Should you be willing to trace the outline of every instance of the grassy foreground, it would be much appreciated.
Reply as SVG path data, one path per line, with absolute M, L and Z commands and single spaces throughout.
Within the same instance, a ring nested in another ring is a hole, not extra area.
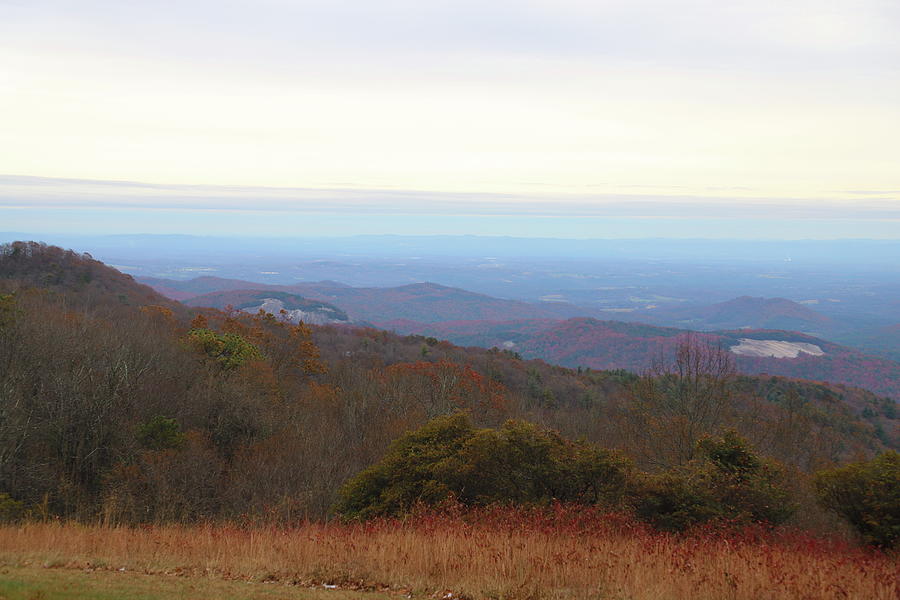
M 214 578 L 189 578 L 110 571 L 54 569 L 31 567 L 7 567 L 0 567 L 0 600 L 222 600 L 380 600 L 392 597 L 385 594 L 323 589 L 306 589 L 286 586 L 223 580 Z
M 759 530 L 736 533 L 707 532 L 687 537 L 656 533 L 623 518 L 583 509 L 561 507 L 546 511 L 485 510 L 461 514 L 429 514 L 405 520 L 385 520 L 353 525 L 309 523 L 287 528 L 242 527 L 218 525 L 127 528 L 53 523 L 0 527 L 0 568 L 2 585 L 64 585 L 68 575 L 103 586 L 125 585 L 115 598 L 228 598 L 233 588 L 239 598 L 311 598 L 310 593 L 337 593 L 320 587 L 325 583 L 346 590 L 373 590 L 396 597 L 409 594 L 414 596 L 530 599 L 583 598 L 635 600 L 712 599 L 753 600 L 854 598 L 872 600 L 897 600 L 900 562 L 896 556 L 797 534 L 773 534 Z M 171 581 L 171 592 L 146 581 Z M 0 593 L 15 599 L 16 589 L 0 587 Z M 70 598 L 104 598 L 102 586 L 97 593 Z M 68 569 L 95 570 L 88 577 Z M 246 582 L 272 582 L 271 586 L 251 585 Z M 318 592 L 301 589 L 319 585 Z M 119 577 L 133 572 L 133 580 Z

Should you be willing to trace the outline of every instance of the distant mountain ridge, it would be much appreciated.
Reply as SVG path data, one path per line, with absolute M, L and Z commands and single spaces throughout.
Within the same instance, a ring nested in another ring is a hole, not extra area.
M 880 324 L 873 320 L 826 315 L 813 309 L 808 305 L 782 298 L 771 298 L 743 296 L 728 301 L 710 305 L 661 308 L 639 310 L 620 316 L 624 320 L 651 323 L 659 325 L 704 331 L 730 330 L 746 328 L 797 331 L 834 341 L 889 360 L 900 361 L 900 324 Z
M 849 332 L 840 336 L 839 341 L 859 347 L 864 347 L 869 351 L 873 352 L 892 360 L 900 362 L 900 323 L 892 325 Z
M 235 290 L 224 292 L 213 292 L 193 297 L 183 302 L 188 306 L 224 309 L 230 307 L 250 313 L 255 313 L 260 310 L 277 316 L 283 314 L 290 321 L 296 323 L 302 321 L 308 324 L 350 323 L 350 319 L 344 311 L 330 304 L 277 290 Z
M 677 308 L 643 310 L 633 314 L 634 318 L 656 323 L 703 330 L 738 329 L 744 328 L 757 329 L 774 329 L 813 332 L 822 332 L 835 326 L 834 320 L 813 310 L 802 304 L 783 298 L 771 298 L 743 296 L 731 300 L 706 306 Z
M 497 322 L 482 322 L 468 321 L 427 324 L 406 322 L 380 323 L 401 333 L 424 335 L 443 338 L 455 343 L 508 349 L 519 353 L 526 358 L 539 358 L 568 367 L 584 366 L 597 369 L 624 369 L 640 372 L 648 368 L 655 356 L 672 352 L 680 336 L 691 334 L 731 349 L 741 346 L 741 340 L 776 341 L 799 347 L 807 345 L 819 349 L 822 355 L 801 351 L 793 359 L 735 354 L 735 364 L 741 373 L 778 375 L 857 386 L 900 400 L 900 363 L 873 356 L 809 335 L 792 331 L 753 329 L 695 333 L 688 330 L 637 323 L 599 320 L 591 318 L 573 318 L 564 321 L 528 320 Z
M 744 344 L 763 352 L 770 351 L 783 357 L 735 354 L 735 362 L 742 373 L 781 375 L 862 387 L 900 400 L 900 363 L 829 342 L 815 335 L 762 324 L 793 323 L 826 327 L 831 320 L 801 304 L 782 298 L 767 299 L 746 296 L 706 307 L 685 308 L 681 316 L 699 315 L 703 324 L 688 327 L 596 319 L 588 310 L 570 304 L 551 302 L 536 304 L 497 298 L 433 283 L 420 283 L 387 288 L 358 288 L 327 282 L 301 283 L 288 286 L 265 285 L 212 277 L 199 277 L 189 281 L 143 280 L 165 289 L 172 289 L 180 293 L 194 293 L 216 287 L 223 290 L 213 295 L 218 306 L 242 303 L 250 285 L 258 293 L 280 291 L 327 303 L 345 312 L 350 320 L 375 324 L 401 333 L 427 335 L 463 345 L 506 348 L 529 358 L 539 358 L 568 367 L 585 366 L 598 369 L 626 369 L 638 372 L 647 368 L 653 357 L 673 348 L 677 337 L 699 329 L 710 340 L 730 348 L 740 347 L 742 338 L 763 343 Z M 184 301 L 197 307 L 199 300 L 194 296 Z
M 217 292 L 240 290 L 251 290 L 274 289 L 282 287 L 233 279 L 229 279 L 212 276 L 201 276 L 188 280 L 176 280 L 148 277 L 137 277 L 138 281 L 145 284 L 172 299 L 182 301 L 201 295 Z
M 542 318 L 561 319 L 577 316 L 592 315 L 595 311 L 566 303 L 550 302 L 535 304 L 520 301 L 497 298 L 461 289 L 429 282 L 425 282 L 393 287 L 352 287 L 330 281 L 279 285 L 256 284 L 251 282 L 211 277 L 199 277 L 188 281 L 141 278 L 140 280 L 175 299 L 196 305 L 195 297 L 214 292 L 224 294 L 216 299 L 226 298 L 228 292 L 245 292 L 249 290 L 269 290 L 285 292 L 329 303 L 346 312 L 351 320 L 369 322 L 403 319 L 418 322 L 433 322 L 464 319 L 487 320 L 528 319 Z

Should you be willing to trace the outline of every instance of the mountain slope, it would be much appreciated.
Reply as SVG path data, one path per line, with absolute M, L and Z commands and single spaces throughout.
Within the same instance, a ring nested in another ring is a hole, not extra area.
M 146 285 L 136 282 L 132 277 L 93 259 L 89 254 L 82 254 L 41 243 L 20 241 L 0 245 L 0 289 L 12 290 L 18 287 L 32 286 L 60 293 L 67 293 L 70 303 L 77 305 L 96 303 L 134 305 L 147 305 L 154 304 L 176 309 L 180 305 Z
M 747 329 L 774 329 L 813 332 L 821 332 L 830 330 L 836 325 L 834 320 L 803 305 L 784 298 L 768 298 L 744 296 L 727 301 L 707 306 L 650 310 L 646 310 L 634 315 L 635 319 L 656 323 L 698 330 Z
M 23 277 L 0 280 L 16 290 L 0 300 L 0 467 L 0 489 L 25 506 L 39 505 L 51 516 L 95 521 L 102 516 L 124 523 L 247 518 L 296 520 L 297 515 L 325 518 L 343 481 L 381 458 L 393 439 L 441 414 L 468 409 L 480 426 L 493 426 L 512 418 L 527 420 L 622 451 L 637 460 L 654 448 L 633 429 L 635 376 L 620 372 L 574 370 L 483 348 L 462 348 L 419 336 L 401 336 L 370 328 L 291 326 L 275 319 L 205 310 L 206 323 L 198 325 L 189 310 L 158 311 L 120 300 L 118 293 L 137 293 L 141 288 L 112 269 L 58 249 L 15 255 L 15 269 L 4 258 L 2 270 Z M 867 392 L 773 377 L 744 377 L 732 382 L 728 414 L 709 428 L 734 427 L 764 454 L 808 472 L 837 461 L 876 454 L 895 440 L 888 428 L 897 424 L 895 407 Z M 598 338 L 600 330 L 619 344 L 630 335 L 677 339 L 678 330 L 582 319 L 549 325 L 577 345 Z M 54 277 L 44 286 L 22 280 L 41 281 L 48 272 Z M 80 283 L 86 265 L 96 277 Z M 543 333 L 528 330 L 522 344 Z
M 894 325 L 859 329 L 843 332 L 833 337 L 839 342 L 856 347 L 863 348 L 867 351 L 891 360 L 900 361 L 900 322 Z
M 554 314 L 537 306 L 522 302 L 500 299 L 459 289 L 431 283 L 420 283 L 391 288 L 353 288 L 345 287 L 326 290 L 305 285 L 290 286 L 294 290 L 308 290 L 311 297 L 315 297 L 331 302 L 345 310 L 356 319 L 368 321 L 402 319 L 425 322 L 432 322 L 458 319 L 466 317 L 479 320 L 505 318 L 519 319 L 548 317 Z
M 308 324 L 346 323 L 350 320 L 345 312 L 330 304 L 277 290 L 235 290 L 224 292 L 214 292 L 193 297 L 183 302 L 189 306 L 222 309 L 229 307 L 255 315 L 259 310 L 278 316 L 283 309 L 287 319 L 295 323 L 302 321 Z
M 330 281 L 303 283 L 284 286 L 258 284 L 250 282 L 209 277 L 201 277 L 188 281 L 182 281 L 146 278 L 142 280 L 161 292 L 183 301 L 192 302 L 196 296 L 213 292 L 228 292 L 252 290 L 277 290 L 329 303 L 345 311 L 352 320 L 365 322 L 388 321 L 402 319 L 419 322 L 435 322 L 464 319 L 485 320 L 551 318 L 565 318 L 592 314 L 594 311 L 565 303 L 551 302 L 536 304 L 492 297 L 457 288 L 426 282 L 394 287 L 352 287 Z
M 598 369 L 626 369 L 638 372 L 647 369 L 656 355 L 673 351 L 679 337 L 691 333 L 687 330 L 659 326 L 582 318 L 576 318 L 563 321 L 465 322 L 435 324 L 391 323 L 397 331 L 445 338 L 453 342 L 510 349 L 528 358 L 539 358 L 570 367 L 585 366 Z M 696 335 L 732 350 L 737 367 L 742 373 L 780 375 L 862 387 L 900 400 L 900 363 L 866 355 L 856 350 L 801 333 L 776 330 L 738 330 L 701 333 Z M 755 356 L 745 352 L 748 347 L 769 348 L 774 356 Z
M 248 290 L 277 289 L 281 287 L 234 279 L 230 279 L 211 276 L 202 276 L 187 280 L 177 280 L 147 277 L 139 277 L 138 280 L 170 298 L 181 301 L 201 295 L 217 292 L 240 290 Z
M 539 358 L 569 367 L 584 366 L 601 369 L 623 368 L 635 371 L 646 369 L 655 355 L 672 348 L 674 337 L 687 333 L 685 329 L 634 322 L 605 321 L 581 316 L 570 318 L 573 305 L 550 303 L 538 305 L 500 299 L 429 282 L 390 288 L 356 288 L 325 281 L 284 286 L 260 286 L 266 289 L 284 291 L 328 303 L 346 312 L 351 320 L 375 323 L 398 332 L 426 335 L 468 345 L 511 349 L 529 358 Z M 709 339 L 735 349 L 735 363 L 747 374 L 768 373 L 864 387 L 900 399 L 900 364 L 882 357 L 874 357 L 828 341 L 764 324 L 793 323 L 803 327 L 829 328 L 831 319 L 790 300 L 743 297 L 710 306 L 672 311 L 676 316 L 700 319 L 701 324 L 690 328 L 710 330 Z M 202 277 L 186 282 L 154 281 L 184 291 L 223 287 L 234 291 L 248 282 Z M 821 349 L 819 356 L 803 351 L 806 344 L 814 353 Z M 237 297 L 224 303 L 238 305 Z M 781 356 L 766 356 L 766 351 Z

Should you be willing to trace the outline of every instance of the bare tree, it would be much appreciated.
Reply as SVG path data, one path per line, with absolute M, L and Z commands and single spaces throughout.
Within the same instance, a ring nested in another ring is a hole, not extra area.
M 648 464 L 663 467 L 684 463 L 694 458 L 696 443 L 703 435 L 712 433 L 721 427 L 731 412 L 732 397 L 731 383 L 736 373 L 730 350 L 688 333 L 679 339 L 672 355 L 660 354 L 649 369 L 632 387 L 633 402 L 632 419 L 634 437 L 640 440 L 636 449 Z

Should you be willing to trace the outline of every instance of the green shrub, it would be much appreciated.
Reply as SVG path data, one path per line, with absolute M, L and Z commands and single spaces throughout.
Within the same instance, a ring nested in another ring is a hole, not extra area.
M 163 417 L 164 416 L 156 416 L 146 422 L 140 425 L 137 430 L 137 438 L 142 447 L 151 450 L 158 450 L 175 449 L 182 446 L 185 438 L 185 434 L 181 432 L 179 425 L 176 420 Z
M 0 493 L 0 523 L 8 523 L 18 521 L 24 516 L 25 512 L 24 503 L 16 500 L 6 493 Z
M 613 503 L 622 497 L 629 464 L 615 455 L 585 442 L 574 442 L 527 422 L 509 421 L 499 429 L 475 429 L 466 413 L 437 417 L 421 428 L 396 439 L 382 460 L 349 480 L 340 491 L 340 499 L 335 508 L 338 513 L 351 519 L 404 513 L 418 503 L 433 505 L 452 497 L 466 505 L 480 505 L 502 502 L 529 504 L 549 502 L 553 500 L 587 503 Z
M 12 322 L 16 311 L 16 300 L 14 294 L 0 294 L 0 327 L 4 327 Z
M 708 521 L 720 516 L 720 511 L 716 504 L 714 496 L 700 471 L 683 468 L 657 475 L 643 476 L 636 487 L 635 512 L 638 518 L 651 524 L 656 528 L 668 531 L 682 531 L 694 525 Z
M 817 472 L 814 483 L 819 502 L 825 507 L 844 517 L 860 534 L 868 544 L 885 547 L 895 547 L 900 539 L 900 453 L 888 450 L 869 461 L 853 463 L 843 467 Z
M 262 359 L 262 354 L 256 346 L 239 335 L 232 333 L 219 334 L 209 329 L 192 329 L 188 334 L 189 340 L 200 350 L 221 364 L 223 369 L 232 369 L 240 366 L 248 361 Z
M 713 520 L 729 521 L 737 524 L 762 522 L 777 525 L 789 518 L 794 510 L 782 485 L 784 475 L 779 465 L 759 458 L 744 440 L 733 431 L 726 431 L 719 437 L 704 438 L 697 443 L 699 457 L 684 466 L 675 468 L 661 474 L 645 476 L 636 489 L 634 504 L 637 516 L 663 530 L 681 531 L 698 524 Z

